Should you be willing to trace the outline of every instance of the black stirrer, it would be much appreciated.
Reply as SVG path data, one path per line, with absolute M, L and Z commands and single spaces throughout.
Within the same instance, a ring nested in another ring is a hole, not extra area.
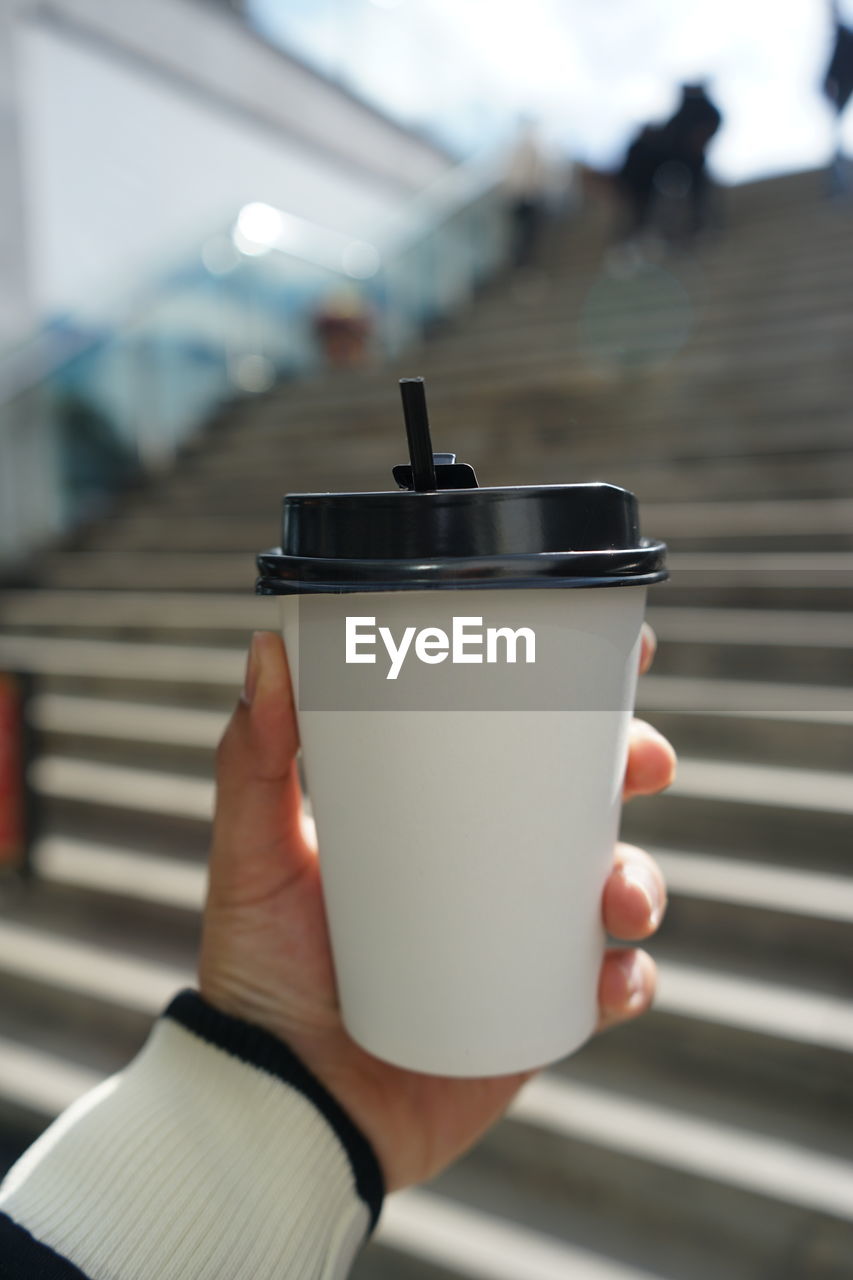
M 435 492 L 437 484 L 423 377 L 400 379 L 400 386 L 409 452 L 412 468 L 413 489 L 418 492 Z

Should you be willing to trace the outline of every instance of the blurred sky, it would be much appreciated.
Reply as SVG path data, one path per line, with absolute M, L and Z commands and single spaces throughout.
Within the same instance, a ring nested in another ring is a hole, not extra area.
M 600 166 L 613 165 L 637 124 L 664 117 L 674 104 L 678 82 L 705 77 L 727 120 L 713 145 L 712 164 L 720 180 L 732 181 L 826 164 L 831 142 L 830 112 L 819 91 L 832 43 L 829 0 L 248 0 L 248 9 L 260 28 L 407 122 L 425 126 L 464 152 L 503 133 L 520 111 L 537 115 L 551 138 L 579 158 Z M 853 111 L 843 130 L 847 149 L 853 149 Z M 843 15 L 853 23 L 853 0 L 841 0 Z

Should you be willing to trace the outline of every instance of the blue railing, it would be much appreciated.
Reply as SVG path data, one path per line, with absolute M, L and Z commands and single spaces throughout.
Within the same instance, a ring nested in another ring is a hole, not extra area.
M 391 357 L 465 302 L 506 259 L 508 236 L 500 181 L 501 157 L 491 154 L 454 169 L 421 194 L 376 245 L 348 237 L 263 205 L 246 206 L 227 228 L 204 238 L 180 263 L 134 297 L 46 329 L 0 360 L 0 559 L 8 565 L 102 511 L 139 476 L 169 466 L 179 447 L 205 424 L 220 405 L 235 397 L 267 389 L 273 382 L 318 372 L 325 358 L 316 320 L 332 298 L 371 318 L 369 342 L 374 360 Z

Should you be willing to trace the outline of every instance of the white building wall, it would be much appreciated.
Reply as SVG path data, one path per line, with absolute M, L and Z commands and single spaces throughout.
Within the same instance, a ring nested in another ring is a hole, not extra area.
M 261 199 L 327 226 L 369 239 L 449 162 L 438 152 L 259 40 L 234 17 L 190 0 L 61 0 L 54 7 L 18 5 L 16 34 L 18 117 L 27 229 L 26 255 L 33 305 L 40 316 L 78 310 L 114 297 L 158 261 L 168 267 L 227 222 L 244 202 Z
M 2 194 L 0 201 L 0 350 L 29 324 L 31 303 L 26 265 L 25 239 L 24 194 L 20 180 L 21 166 L 19 116 L 18 70 L 15 57 L 15 13 L 12 0 L 0 0 L 0 190 Z

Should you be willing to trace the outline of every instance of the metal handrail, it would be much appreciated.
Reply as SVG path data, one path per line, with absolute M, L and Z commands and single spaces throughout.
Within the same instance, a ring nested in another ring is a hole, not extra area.
M 340 331 L 340 310 L 330 319 L 329 305 L 347 285 L 344 314 L 358 292 L 350 322 L 367 334 L 374 349 L 389 357 L 463 303 L 506 256 L 506 224 L 497 157 L 490 153 L 464 165 L 430 186 L 370 244 L 269 206 L 247 206 L 171 271 L 131 297 L 85 312 L 76 325 L 48 326 L 0 362 L 0 560 L 13 561 L 102 511 L 112 496 L 139 474 L 166 466 L 179 448 L 236 390 L 263 391 L 276 379 L 315 372 L 321 360 L 320 341 L 329 342 L 330 323 Z
M 306 243 L 300 248 L 295 242 L 270 244 L 279 254 L 359 281 L 375 273 L 346 270 L 347 251 L 373 251 L 376 269 L 440 226 L 461 209 L 480 198 L 500 182 L 503 153 L 490 148 L 445 171 L 413 198 L 385 233 L 383 247 L 331 229 L 315 221 L 266 205 L 288 224 L 298 224 Z M 65 322 L 61 329 L 49 322 L 18 344 L 0 353 L 0 406 L 60 371 L 66 364 L 107 340 L 109 335 Z M 127 299 L 126 295 L 103 309 L 101 324 L 115 328 L 130 324 L 153 305 L 168 287 L 172 272 Z M 203 238 L 205 243 L 220 233 L 222 225 L 239 228 L 241 212 L 219 223 L 216 231 Z M 330 245 L 337 245 L 337 265 L 330 251 Z

